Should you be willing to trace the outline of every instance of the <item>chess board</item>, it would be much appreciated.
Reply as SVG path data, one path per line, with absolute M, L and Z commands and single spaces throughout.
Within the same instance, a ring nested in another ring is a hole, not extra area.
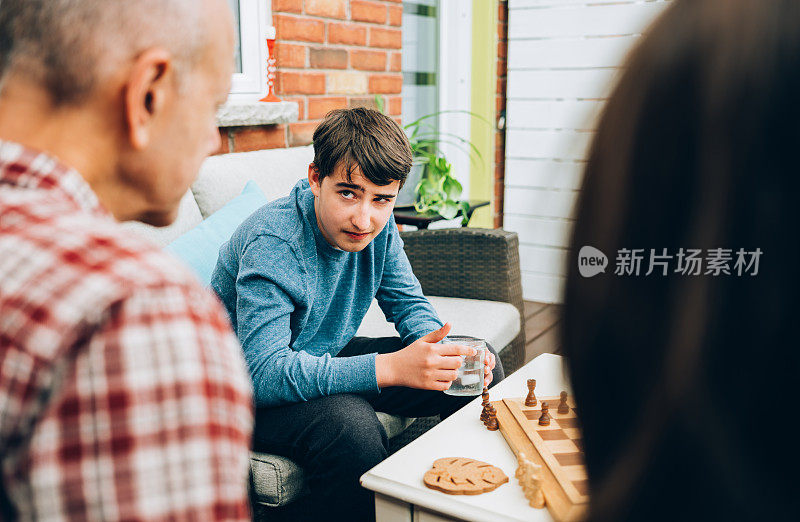
M 492 402 L 497 411 L 497 418 L 501 432 L 516 455 L 522 452 L 538 464 L 543 465 L 544 479 L 542 488 L 545 496 L 547 508 L 555 519 L 568 521 L 581 519 L 585 514 L 589 498 L 588 483 L 585 467 L 581 433 L 579 428 L 575 405 L 571 397 L 566 400 L 571 409 L 565 414 L 556 413 L 560 401 L 559 397 L 540 397 L 536 406 L 528 407 L 524 405 L 525 398 L 509 399 Z M 540 426 L 538 422 L 541 412 L 541 402 L 548 402 L 551 421 L 549 426 Z

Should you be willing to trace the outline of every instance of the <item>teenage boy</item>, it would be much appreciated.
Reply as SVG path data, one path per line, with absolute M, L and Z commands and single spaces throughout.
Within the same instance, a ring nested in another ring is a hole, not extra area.
M 436 344 L 448 334 L 451 325 L 443 324 L 421 290 L 405 254 L 392 214 L 396 196 L 410 169 L 412 156 L 407 137 L 392 119 L 376 111 L 361 108 L 331 112 L 313 135 L 315 155 L 306 180 L 299 181 L 289 196 L 267 204 L 245 221 L 223 247 L 211 283 L 226 307 L 244 350 L 254 384 L 256 407 L 255 448 L 291 458 L 302 466 L 315 501 L 307 504 L 320 509 L 320 516 L 361 520 L 375 517 L 371 493 L 359 487 L 358 477 L 387 456 L 387 437 L 374 411 L 410 416 L 449 415 L 471 399 L 443 394 L 455 377 L 463 355 L 475 352 L 466 346 Z M 388 320 L 396 325 L 400 338 L 353 338 L 373 298 L 377 299 Z M 485 384 L 502 379 L 503 371 L 492 349 L 487 350 Z

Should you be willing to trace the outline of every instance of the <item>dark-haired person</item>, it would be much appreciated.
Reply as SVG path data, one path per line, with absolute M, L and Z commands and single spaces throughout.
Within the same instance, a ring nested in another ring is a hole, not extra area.
M 800 403 L 797 382 L 800 360 L 796 339 L 797 299 L 800 294 L 800 244 L 797 240 L 799 179 L 797 153 L 800 138 L 800 2 L 793 0 L 674 0 L 632 52 L 604 112 L 589 157 L 574 233 L 565 300 L 564 347 L 581 416 L 591 493 L 590 520 L 796 520 L 800 511 L 800 454 L 792 421 Z M 621 249 L 642 248 L 645 254 L 670 255 L 667 276 L 659 266 L 646 277 L 646 257 L 640 276 L 606 273 L 587 279 L 580 276 L 576 256 L 584 245 L 596 246 L 613 260 Z M 681 249 L 701 249 L 702 273 L 679 271 Z M 727 275 L 705 261 L 717 249 L 731 249 Z M 739 249 L 746 253 L 746 269 L 736 266 Z M 752 261 L 760 249 L 758 268 Z
M 358 521 L 375 517 L 371 493 L 359 487 L 358 477 L 387 456 L 387 438 L 375 411 L 411 416 L 449 415 L 470 399 L 441 394 L 455 378 L 461 357 L 473 350 L 465 346 L 435 344 L 449 332 L 425 297 L 407 259 L 393 217 L 394 200 L 411 166 L 411 148 L 401 128 L 390 118 L 378 112 L 361 108 L 331 112 L 313 135 L 315 158 L 308 171 L 308 179 L 299 182 L 288 197 L 271 202 L 249 217 L 222 248 L 211 284 L 226 306 L 242 344 L 254 384 L 257 410 L 255 448 L 293 458 L 304 468 L 319 515 L 336 519 L 342 515 Z M 372 339 L 353 337 L 374 297 L 389 320 L 394 323 L 401 337 Z M 487 350 L 485 384 L 502 379 L 502 368 L 492 352 Z
M 196 176 L 202 160 L 220 146 L 215 116 L 217 106 L 227 99 L 233 68 L 234 31 L 229 6 L 222 0 L 0 0 L 0 520 L 249 520 L 247 481 L 252 425 L 252 391 L 240 348 L 219 301 L 170 255 L 121 228 L 117 221 L 140 220 L 160 227 L 174 221 L 180 200 Z

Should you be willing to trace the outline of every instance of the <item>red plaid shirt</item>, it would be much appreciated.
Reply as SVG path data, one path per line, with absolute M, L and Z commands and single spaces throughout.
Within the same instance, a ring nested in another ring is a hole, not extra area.
M 80 175 L 56 160 L 13 143 L 0 141 L 0 518 L 54 520 L 203 520 L 248 518 L 247 480 L 252 423 L 251 388 L 240 348 L 221 306 L 180 264 L 152 244 L 121 230 Z

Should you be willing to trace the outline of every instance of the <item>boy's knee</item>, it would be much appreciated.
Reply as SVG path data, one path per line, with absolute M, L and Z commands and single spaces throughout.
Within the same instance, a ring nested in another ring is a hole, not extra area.
M 385 430 L 378 419 L 372 406 L 359 396 L 347 394 L 328 396 L 327 407 L 318 422 L 314 444 L 321 451 L 332 452 L 355 467 L 368 469 L 380 462 L 388 456 L 388 440 Z

